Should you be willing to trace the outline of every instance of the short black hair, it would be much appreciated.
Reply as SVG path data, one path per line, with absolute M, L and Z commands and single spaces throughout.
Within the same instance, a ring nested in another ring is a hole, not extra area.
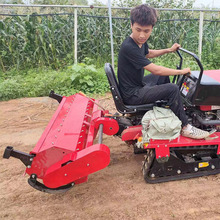
M 154 26 L 156 24 L 157 20 L 157 11 L 153 8 L 152 8 L 145 4 L 143 4 L 136 7 L 131 10 L 131 14 L 130 17 L 132 25 L 135 23 L 137 23 L 142 26 L 150 25 Z

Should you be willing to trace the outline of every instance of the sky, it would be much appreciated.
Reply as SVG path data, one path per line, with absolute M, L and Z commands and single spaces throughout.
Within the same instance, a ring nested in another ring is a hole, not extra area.
M 220 8 L 220 0 L 196 0 L 194 6 L 197 7 L 202 7 L 204 6 L 210 8 Z M 102 3 L 107 5 L 108 1 L 109 0 L 100 0 Z M 89 3 L 92 4 L 93 0 L 88 0 Z
M 212 7 L 216 8 L 220 8 L 220 0 L 196 0 L 195 5 L 195 6 L 199 6 L 200 8 L 201 5 L 204 6 L 202 5 L 207 6 L 210 8 L 214 8 Z

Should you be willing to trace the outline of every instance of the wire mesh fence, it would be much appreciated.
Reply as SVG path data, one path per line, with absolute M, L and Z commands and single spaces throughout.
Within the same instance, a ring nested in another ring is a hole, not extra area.
M 97 7 L 93 8 L 87 7 L 46 7 L 42 6 L 36 7 L 20 7 L 4 6 L 0 5 L 0 70 L 5 71 L 11 68 L 22 68 L 42 66 L 50 66 L 54 68 L 59 68 L 73 63 L 75 58 L 75 52 L 76 48 L 74 44 L 75 35 L 74 30 L 76 29 L 74 14 L 77 8 L 77 50 L 78 62 L 82 62 L 86 60 L 101 66 L 106 62 L 111 62 L 111 53 L 109 24 L 108 9 L 104 7 Z M 185 48 L 195 53 L 198 53 L 199 37 L 199 25 L 200 11 L 186 10 L 159 10 L 159 19 L 148 42 L 151 49 L 157 49 L 170 47 L 173 43 L 178 42 Z M 220 51 L 219 47 L 220 43 L 220 11 L 206 11 L 204 15 L 203 34 L 203 54 L 202 58 L 214 63 L 219 68 L 220 64 L 218 60 L 218 56 L 216 51 Z M 118 8 L 112 8 L 112 21 L 113 31 L 114 53 L 116 62 L 120 46 L 124 39 L 131 33 L 129 16 L 130 14 L 130 9 Z

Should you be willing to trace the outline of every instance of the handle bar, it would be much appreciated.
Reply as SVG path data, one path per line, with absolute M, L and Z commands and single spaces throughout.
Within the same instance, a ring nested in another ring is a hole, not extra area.
M 179 55 L 180 59 L 180 66 L 179 66 L 181 69 L 182 65 L 182 61 L 183 59 L 179 51 L 179 50 L 184 52 L 192 56 L 193 56 L 193 57 L 196 61 L 198 65 L 200 68 L 200 72 L 199 77 L 197 83 L 197 85 L 200 84 L 201 79 L 203 74 L 203 67 L 200 60 L 199 60 L 198 56 L 191 52 L 185 49 L 181 48 L 180 47 L 178 51 L 177 49 L 177 54 Z

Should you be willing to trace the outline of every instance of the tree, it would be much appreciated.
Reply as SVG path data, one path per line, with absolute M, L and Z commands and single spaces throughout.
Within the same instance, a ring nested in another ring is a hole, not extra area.
M 88 0 L 34 0 L 33 3 L 34 4 L 52 5 L 88 5 Z
M 104 6 L 104 4 L 99 0 L 93 0 L 93 1 L 92 5 L 97 6 Z
M 21 0 L 0 0 L 0 4 L 21 4 L 24 2 Z
M 139 0 L 114 0 L 113 2 L 113 6 L 124 7 L 134 7 L 143 3 L 144 3 L 152 7 L 157 8 L 182 8 L 180 9 L 187 8 L 192 8 L 195 1 L 196 0 L 143 0 L 145 1 Z
M 142 0 L 113 0 L 112 4 L 113 6 L 122 7 L 134 7 L 138 5 L 142 4 Z
M 196 0 L 145 0 L 145 3 L 152 7 L 157 8 L 181 8 L 179 9 L 188 8 L 192 8 L 195 1 Z

